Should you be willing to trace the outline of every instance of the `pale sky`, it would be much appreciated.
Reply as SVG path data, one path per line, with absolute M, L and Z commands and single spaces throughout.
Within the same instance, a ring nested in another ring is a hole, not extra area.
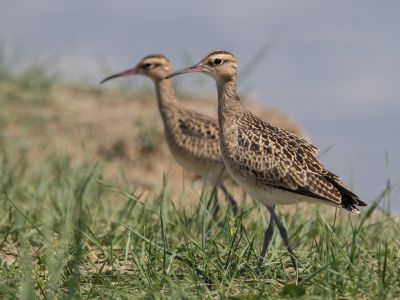
M 251 98 L 266 105 L 273 105 L 286 112 L 303 125 L 315 144 L 322 149 L 335 145 L 322 159 L 327 167 L 353 183 L 354 191 L 370 202 L 383 190 L 388 175 L 398 187 L 400 180 L 400 98 L 400 1 L 345 1 L 289 1 L 283 0 L 265 1 L 134 1 L 54 0 L 28 1 L 2 0 L 0 6 L 0 41 L 17 49 L 22 61 L 58 60 L 58 66 L 68 78 L 96 83 L 107 74 L 101 65 L 107 64 L 115 72 L 134 65 L 141 57 L 154 53 L 162 53 L 169 57 L 176 68 L 195 62 L 213 50 L 228 50 L 236 55 L 240 70 L 258 49 L 268 41 L 273 40 L 272 48 L 268 57 L 261 61 L 242 86 L 243 90 L 250 90 Z M 178 79 L 185 88 L 199 94 L 205 93 L 215 95 L 215 88 L 211 80 L 197 75 Z M 399 186 L 394 197 L 396 208 L 400 208 Z M 208 84 L 202 87 L 193 83 L 200 78 Z M 145 79 L 135 79 L 136 84 L 149 84 Z M 389 155 L 389 167 L 385 163 L 385 152 Z

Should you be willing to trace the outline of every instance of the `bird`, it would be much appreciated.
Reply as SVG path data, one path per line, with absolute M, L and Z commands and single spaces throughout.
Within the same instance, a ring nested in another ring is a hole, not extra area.
M 166 140 L 170 151 L 177 162 L 186 170 L 198 176 L 202 177 L 209 182 L 215 187 L 219 187 L 226 196 L 232 208 L 234 214 L 238 214 L 238 205 L 235 199 L 229 192 L 224 184 L 223 180 L 230 176 L 226 172 L 221 156 L 220 149 L 218 124 L 216 119 L 185 108 L 178 102 L 170 80 L 165 80 L 165 76 L 171 72 L 172 68 L 170 61 L 164 55 L 158 54 L 143 57 L 133 68 L 111 75 L 100 81 L 101 84 L 116 78 L 133 75 L 143 75 L 151 79 L 155 85 L 158 107 L 163 123 Z M 219 208 L 218 203 L 216 205 L 216 212 Z
M 218 119 L 220 131 L 220 145 L 222 158 L 227 170 L 235 181 L 248 193 L 267 208 L 270 214 L 269 224 L 264 234 L 263 246 L 259 258 L 259 265 L 263 263 L 273 232 L 275 222 L 283 241 L 289 253 L 293 267 L 297 272 L 297 263 L 292 249 L 290 245 L 287 231 L 275 211 L 275 206 L 279 204 L 296 204 L 301 202 L 320 203 L 342 208 L 354 214 L 360 214 L 358 207 L 368 205 L 348 188 L 340 177 L 326 169 L 317 157 L 319 149 L 308 141 L 285 130 L 272 125 L 245 108 L 237 91 L 237 61 L 232 53 L 225 51 L 216 51 L 209 54 L 196 65 L 190 66 L 169 74 L 166 79 L 185 73 L 200 72 L 213 78 L 216 83 L 218 95 Z

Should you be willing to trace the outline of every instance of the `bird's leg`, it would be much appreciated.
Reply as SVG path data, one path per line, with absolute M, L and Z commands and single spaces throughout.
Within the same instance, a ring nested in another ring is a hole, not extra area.
M 281 236 L 285 244 L 290 255 L 290 257 L 294 268 L 297 272 L 297 265 L 296 261 L 295 256 L 289 244 L 289 240 L 287 232 L 284 226 L 275 212 L 274 207 L 267 207 L 271 215 L 271 219 L 272 217 L 277 226 Z
M 238 205 L 236 201 L 232 195 L 229 192 L 226 188 L 222 181 L 219 184 L 219 186 L 224 193 L 230 204 L 232 208 L 233 212 L 235 216 L 238 214 Z
M 274 224 L 274 220 L 271 213 L 270 217 L 269 224 L 265 232 L 264 237 L 263 245 L 259 259 L 258 265 L 261 267 L 263 259 L 264 259 L 268 249 L 271 239 L 273 235 Z M 274 209 L 274 208 L 275 207 L 271 208 Z

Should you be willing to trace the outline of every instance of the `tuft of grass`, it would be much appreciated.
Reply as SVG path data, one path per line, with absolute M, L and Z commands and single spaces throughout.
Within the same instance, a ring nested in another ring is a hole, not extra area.
M 132 120 L 138 131 L 137 143 L 138 143 L 141 154 L 148 153 L 153 153 L 159 150 L 160 140 L 164 139 L 163 132 L 159 128 L 159 127 L 154 125 L 154 123 L 148 121 L 150 120 L 144 120 L 142 117 L 138 116 Z
M 10 68 L 7 63 L 0 61 L 0 104 L 11 103 L 15 105 L 23 105 L 42 106 L 48 104 L 52 99 L 52 90 L 57 82 L 57 75 L 49 73 L 47 66 L 39 63 L 33 64 L 25 68 L 21 71 L 17 72 Z M 0 60 L 2 59 L 0 55 Z

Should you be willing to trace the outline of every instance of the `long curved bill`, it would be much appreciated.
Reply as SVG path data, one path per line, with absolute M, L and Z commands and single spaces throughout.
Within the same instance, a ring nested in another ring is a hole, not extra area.
M 197 65 L 190 66 L 169 74 L 165 77 L 165 79 L 169 79 L 170 78 L 181 74 L 197 72 L 203 72 L 207 69 L 206 68 L 205 66 L 201 64 L 197 64 Z
M 137 69 L 135 68 L 131 68 L 133 69 L 130 69 L 117 73 L 105 78 L 106 79 L 101 80 L 100 83 L 101 84 L 109 80 L 120 77 L 132 75 L 137 74 Z

